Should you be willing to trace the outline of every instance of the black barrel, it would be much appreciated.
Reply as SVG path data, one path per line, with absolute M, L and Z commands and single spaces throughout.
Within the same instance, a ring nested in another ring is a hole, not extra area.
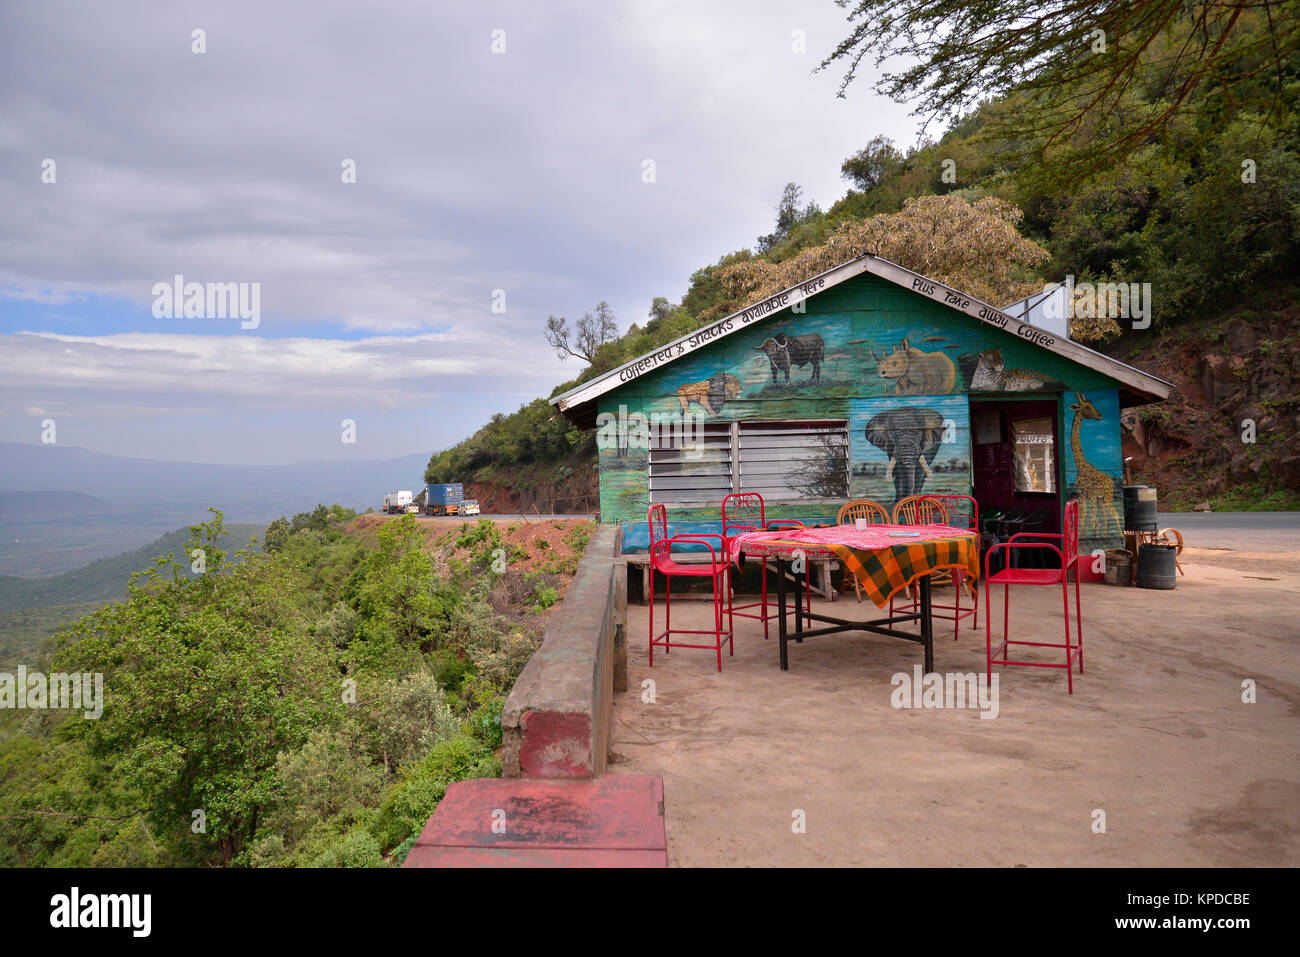
M 1157 507 L 1157 490 L 1150 486 L 1124 486 L 1123 491 L 1124 515 L 1125 531 L 1153 532 L 1158 530 Z
M 1143 543 L 1139 549 L 1136 583 L 1138 587 L 1154 589 L 1174 589 L 1176 585 L 1176 564 L 1177 548 L 1173 545 Z

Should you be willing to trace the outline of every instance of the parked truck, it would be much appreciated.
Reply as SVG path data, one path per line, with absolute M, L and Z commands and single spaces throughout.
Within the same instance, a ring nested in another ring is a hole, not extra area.
M 426 515 L 455 515 L 459 513 L 464 496 L 463 484 L 459 483 L 427 485 L 424 496 L 424 510 Z
M 407 507 L 413 503 L 413 493 L 408 490 L 400 490 L 387 493 L 383 499 L 383 512 L 391 514 L 400 514 L 407 511 Z

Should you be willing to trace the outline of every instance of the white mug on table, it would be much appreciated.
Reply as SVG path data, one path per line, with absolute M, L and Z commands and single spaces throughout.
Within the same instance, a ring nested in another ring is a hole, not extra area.
M 855 518 L 855 525 L 856 529 L 861 530 L 866 530 L 868 526 L 867 518 Z

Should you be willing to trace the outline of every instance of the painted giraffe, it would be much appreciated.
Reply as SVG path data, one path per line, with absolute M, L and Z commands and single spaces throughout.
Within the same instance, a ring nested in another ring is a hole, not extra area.
M 1080 427 L 1082 419 L 1101 420 L 1103 416 L 1083 393 L 1075 392 L 1076 402 L 1068 407 L 1075 413 L 1071 428 L 1071 447 L 1076 466 L 1076 484 L 1080 505 L 1079 525 L 1081 529 L 1087 528 L 1090 515 L 1095 523 L 1097 515 L 1105 522 L 1108 514 L 1114 520 L 1118 531 L 1123 532 L 1123 523 L 1114 505 L 1114 483 L 1111 477 L 1088 462 L 1084 455 L 1080 440 Z M 1098 537 L 1104 537 L 1109 528 L 1107 523 L 1098 532 Z

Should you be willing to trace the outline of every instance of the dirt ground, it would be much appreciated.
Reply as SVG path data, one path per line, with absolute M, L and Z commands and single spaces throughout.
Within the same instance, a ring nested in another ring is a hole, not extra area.
M 818 637 L 791 646 L 789 672 L 778 671 L 776 636 L 765 642 L 759 622 L 738 623 L 734 653 L 717 673 L 711 651 L 680 649 L 647 665 L 647 607 L 629 605 L 629 692 L 616 694 L 611 771 L 663 775 L 669 857 L 673 865 L 1295 866 L 1300 863 L 1300 628 L 1300 541 L 1235 535 L 1221 542 L 1204 537 L 1183 555 L 1187 574 L 1171 592 L 1088 584 L 1082 587 L 1086 671 L 1068 695 L 1063 670 L 1007 668 L 998 669 L 998 717 L 984 720 L 977 709 L 894 708 L 892 677 L 922 663 L 919 645 L 860 633 Z M 1012 593 L 1011 632 L 1060 640 L 1060 592 L 1023 586 Z M 984 617 L 975 631 L 967 618 L 955 643 L 949 623 L 936 622 L 936 672 L 984 672 Z M 683 600 L 674 608 L 675 624 L 704 628 L 709 603 Z M 848 596 L 824 608 L 840 617 L 879 617 L 879 611 Z M 1257 702 L 1243 703 L 1243 681 L 1254 681 Z M 1001 597 L 994 594 L 995 632 L 1001 627 Z M 643 700 L 645 679 L 654 680 L 653 704 Z

